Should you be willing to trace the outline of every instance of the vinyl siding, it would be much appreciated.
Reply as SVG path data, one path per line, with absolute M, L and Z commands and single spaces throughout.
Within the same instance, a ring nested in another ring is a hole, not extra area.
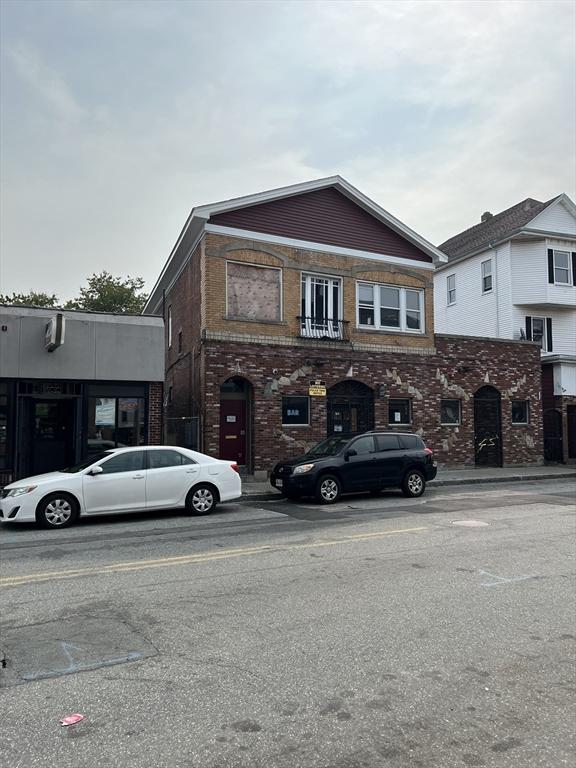
M 430 263 L 432 258 L 358 205 L 333 188 L 329 188 L 283 198 L 213 215 L 209 218 L 211 224 L 329 245 L 354 249 Z
M 576 363 L 558 363 L 553 366 L 554 374 L 554 394 L 561 396 L 576 396 Z
M 513 323 L 514 337 L 519 339 L 520 329 L 525 330 L 525 316 L 550 317 L 552 320 L 553 347 L 552 354 L 559 354 L 576 355 L 576 311 L 552 309 L 545 306 L 520 306 L 513 307 Z
M 567 286 L 548 283 L 548 256 L 547 252 L 549 248 L 565 250 L 569 252 L 576 251 L 576 243 L 565 240 L 543 240 L 535 242 L 512 241 L 511 245 L 512 277 L 512 303 L 525 305 L 532 304 L 536 305 L 555 304 L 576 308 L 576 290 L 573 285 Z
M 436 273 L 434 277 L 435 312 L 435 327 L 438 332 L 505 338 L 512 338 L 512 310 L 510 300 L 511 283 L 510 264 L 510 244 L 506 243 L 502 247 L 487 251 Z M 482 293 L 481 263 L 492 258 L 493 291 L 489 293 Z M 447 307 L 447 277 L 452 274 L 456 275 L 456 303 Z
M 568 209 L 561 203 L 557 203 L 546 209 L 526 225 L 531 229 L 543 230 L 552 232 L 572 234 L 576 234 L 576 219 Z

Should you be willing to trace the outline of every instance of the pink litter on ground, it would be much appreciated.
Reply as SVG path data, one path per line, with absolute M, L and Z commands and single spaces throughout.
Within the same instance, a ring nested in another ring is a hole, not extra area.
M 68 726 L 76 724 L 84 719 L 84 715 L 80 714 L 72 714 L 67 716 L 66 716 L 59 720 L 60 726 Z

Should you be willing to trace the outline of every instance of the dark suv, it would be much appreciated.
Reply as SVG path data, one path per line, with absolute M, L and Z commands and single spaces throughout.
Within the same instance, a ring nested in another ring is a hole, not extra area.
M 327 504 L 336 502 L 342 493 L 370 491 L 375 493 L 386 487 L 399 487 L 407 497 L 418 497 L 424 493 L 426 482 L 436 477 L 437 467 L 432 455 L 432 450 L 426 447 L 422 439 L 417 435 L 405 433 L 372 431 L 361 435 L 349 436 L 340 435 L 327 438 L 302 456 L 279 463 L 273 469 L 270 480 L 272 485 L 288 497 L 315 496 L 318 501 Z

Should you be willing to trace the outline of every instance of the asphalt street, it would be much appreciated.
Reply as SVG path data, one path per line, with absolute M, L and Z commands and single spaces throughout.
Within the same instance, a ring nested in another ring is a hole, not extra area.
M 118 766 L 124 768 L 357 768 L 556 767 L 576 765 L 576 600 L 574 558 L 576 547 L 576 483 L 565 480 L 433 488 L 421 499 L 407 500 L 393 490 L 377 498 L 355 495 L 331 507 L 277 500 L 222 505 L 214 515 L 197 519 L 178 513 L 94 518 L 64 531 L 43 531 L 30 526 L 0 528 L 1 649 L 7 664 L 0 672 L 0 755 L 6 768 Z M 61 728 L 58 719 L 74 712 L 86 716 L 80 724 Z

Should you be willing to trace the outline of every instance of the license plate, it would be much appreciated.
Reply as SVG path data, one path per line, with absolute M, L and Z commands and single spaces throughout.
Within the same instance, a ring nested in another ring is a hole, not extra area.
M 281 479 L 275 479 L 274 483 L 276 487 L 283 487 L 283 480 Z

